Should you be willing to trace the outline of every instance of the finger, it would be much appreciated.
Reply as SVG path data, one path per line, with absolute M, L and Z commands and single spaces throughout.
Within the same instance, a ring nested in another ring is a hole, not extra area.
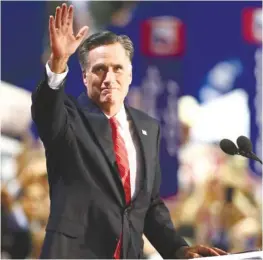
M 220 248 L 213 247 L 212 249 L 214 250 L 221 255 L 228 255 L 228 253 L 223 250 L 219 249 Z
M 68 12 L 68 22 L 67 22 L 70 32 L 74 33 L 73 32 L 73 23 L 74 9 L 72 5 L 70 5 Z
M 65 26 L 67 22 L 67 18 L 68 14 L 67 10 L 67 6 L 64 2 L 62 5 L 62 15 L 61 20 L 62 26 Z
M 56 8 L 55 19 L 55 25 L 57 29 L 58 27 L 58 30 L 61 26 L 61 8 L 59 7 Z
M 211 248 L 203 246 L 199 246 L 195 249 L 197 249 L 197 253 L 202 255 L 203 256 L 219 256 L 220 254 L 216 252 L 216 251 Z
M 83 40 L 88 31 L 89 27 L 87 26 L 85 26 L 81 28 L 78 33 L 76 37 L 76 40 L 80 42 Z
M 55 20 L 53 16 L 50 16 L 49 23 L 49 29 L 50 41 L 52 44 L 56 31 L 55 24 Z

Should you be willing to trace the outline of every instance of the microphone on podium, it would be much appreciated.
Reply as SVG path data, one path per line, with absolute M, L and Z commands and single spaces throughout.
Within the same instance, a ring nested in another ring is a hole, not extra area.
M 220 146 L 221 150 L 227 154 L 232 155 L 240 155 L 247 158 L 252 159 L 261 163 L 262 165 L 262 161 L 252 152 L 252 144 L 250 140 L 246 137 L 244 136 L 240 136 L 237 138 L 237 142 L 238 148 L 231 140 L 227 139 L 222 139 L 220 142 Z

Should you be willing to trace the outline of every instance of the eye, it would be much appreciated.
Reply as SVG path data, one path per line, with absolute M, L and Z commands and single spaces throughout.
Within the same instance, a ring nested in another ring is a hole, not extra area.
M 97 74 L 101 74 L 105 72 L 105 67 L 103 66 L 95 66 L 92 70 L 93 72 Z
M 102 67 L 98 67 L 96 70 L 97 73 L 101 73 L 105 71 L 106 70 Z
M 118 73 L 122 71 L 123 69 L 124 68 L 120 65 L 117 65 L 117 67 L 116 65 L 114 69 L 116 73 Z

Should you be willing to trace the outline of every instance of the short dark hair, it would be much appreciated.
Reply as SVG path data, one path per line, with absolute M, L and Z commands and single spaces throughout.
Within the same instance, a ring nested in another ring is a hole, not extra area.
M 127 55 L 131 62 L 134 54 L 134 49 L 133 44 L 130 38 L 126 35 L 116 35 L 115 33 L 108 31 L 103 31 L 101 32 L 95 33 L 90 36 L 79 46 L 78 51 L 79 60 L 82 71 L 86 69 L 88 64 L 87 57 L 88 52 L 95 48 L 100 46 L 113 44 L 118 43 L 122 45 L 125 50 Z

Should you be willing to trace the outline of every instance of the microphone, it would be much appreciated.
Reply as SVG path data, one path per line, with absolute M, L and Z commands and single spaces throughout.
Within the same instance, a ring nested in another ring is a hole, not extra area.
M 220 146 L 221 150 L 227 154 L 232 155 L 241 155 L 241 156 L 255 160 L 261 163 L 262 165 L 262 161 L 252 152 L 252 145 L 250 141 L 247 137 L 241 136 L 237 139 L 238 149 L 237 147 L 232 141 L 228 139 L 224 139 L 220 141 Z
M 251 142 L 247 137 L 243 136 L 239 136 L 237 139 L 237 144 L 240 150 L 241 149 L 242 151 L 249 152 L 247 153 L 252 152 L 252 144 Z
M 238 148 L 236 146 L 231 140 L 228 139 L 224 139 L 220 141 L 220 146 L 221 150 L 227 154 L 232 155 L 234 155 L 238 154 Z
M 250 140 L 247 137 L 243 136 L 239 136 L 237 139 L 237 144 L 241 152 L 245 154 L 243 156 L 250 158 L 259 162 L 262 164 L 262 162 L 252 151 L 252 144 Z

